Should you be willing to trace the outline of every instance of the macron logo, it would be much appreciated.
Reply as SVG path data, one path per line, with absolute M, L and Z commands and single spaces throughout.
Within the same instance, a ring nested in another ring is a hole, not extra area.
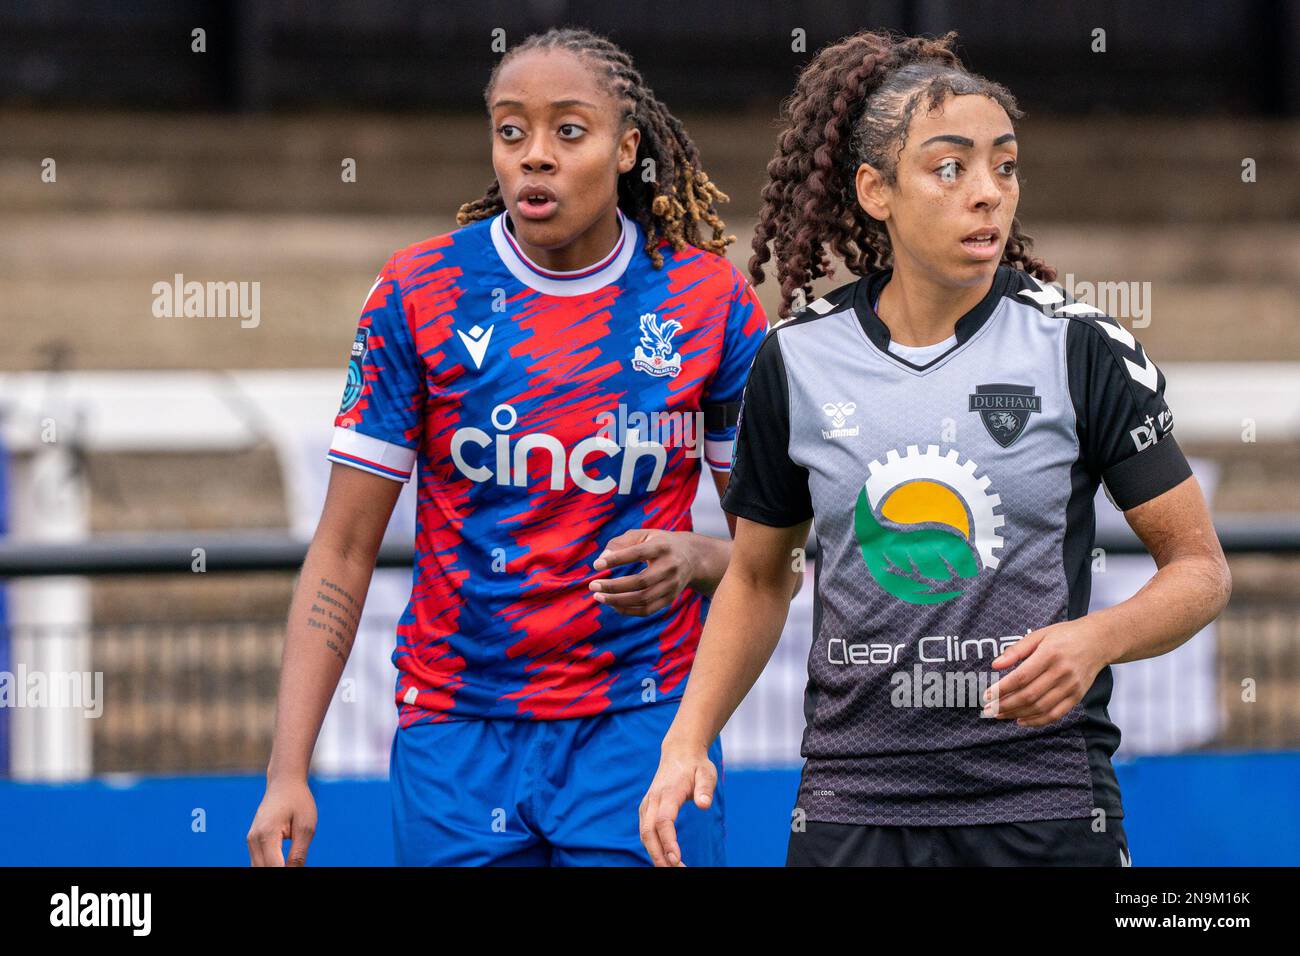
M 476 368 L 481 368 L 491 337 L 494 326 L 490 326 L 485 330 L 476 323 L 470 330 L 468 334 L 462 330 L 457 330 L 459 336 L 474 362 Z

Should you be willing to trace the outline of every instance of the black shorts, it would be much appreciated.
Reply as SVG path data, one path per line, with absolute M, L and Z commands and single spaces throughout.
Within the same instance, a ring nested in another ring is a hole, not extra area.
M 1126 836 L 1120 818 L 1109 819 L 1103 832 L 1094 831 L 1094 818 L 1085 818 L 959 826 L 892 826 L 854 825 L 806 821 L 802 831 L 791 831 L 786 866 L 1043 866 L 1114 867 L 1131 865 Z

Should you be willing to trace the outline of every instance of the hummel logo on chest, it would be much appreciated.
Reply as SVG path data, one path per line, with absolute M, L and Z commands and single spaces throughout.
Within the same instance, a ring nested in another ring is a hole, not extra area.
M 827 439 L 858 436 L 860 426 L 856 425 L 848 427 L 847 420 L 856 410 L 856 404 L 852 402 L 828 402 L 823 404 L 822 409 L 831 421 L 832 429 L 821 429 L 823 438 Z
M 489 326 L 486 330 L 476 323 L 467 333 L 461 330 L 457 330 L 458 335 L 472 358 L 476 368 L 481 368 L 491 337 L 494 326 Z

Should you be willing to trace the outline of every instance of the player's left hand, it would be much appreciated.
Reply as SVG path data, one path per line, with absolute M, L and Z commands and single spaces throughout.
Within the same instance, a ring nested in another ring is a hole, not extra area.
M 1090 621 L 1085 617 L 1034 630 L 1009 648 L 991 663 L 996 671 L 1016 668 L 1001 678 L 985 695 L 985 714 L 1005 720 L 1015 719 L 1018 725 L 1029 727 L 1045 726 L 1062 718 L 1080 701 L 1107 662 L 1104 652 L 1104 642 Z
M 639 807 L 639 832 L 641 840 L 655 867 L 685 867 L 676 831 L 676 823 L 681 807 L 690 799 L 703 811 L 712 807 L 718 777 L 716 767 L 708 758 L 706 748 L 701 746 L 681 746 L 665 738 L 661 751 L 661 759 L 654 778 Z
M 623 614 L 631 616 L 647 616 L 669 606 L 694 579 L 698 567 L 692 533 L 639 528 L 627 531 L 612 539 L 593 564 L 596 571 L 642 562 L 647 566 L 642 570 L 627 577 L 593 579 L 589 586 L 596 600 Z

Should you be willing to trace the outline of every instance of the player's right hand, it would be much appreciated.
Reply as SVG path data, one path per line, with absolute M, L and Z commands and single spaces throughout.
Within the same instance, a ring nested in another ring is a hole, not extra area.
M 675 824 L 680 807 L 689 799 L 693 799 L 696 806 L 706 811 L 711 805 L 717 781 L 717 770 L 708 758 L 706 748 L 680 747 L 665 744 L 657 772 L 639 808 L 639 836 L 656 867 L 685 866 L 677 839 Z
M 303 780 L 269 784 L 247 835 L 251 866 L 305 866 L 308 848 L 314 834 L 317 822 L 317 809 L 307 781 Z M 287 864 L 284 857 L 282 843 L 285 838 L 292 841 Z

